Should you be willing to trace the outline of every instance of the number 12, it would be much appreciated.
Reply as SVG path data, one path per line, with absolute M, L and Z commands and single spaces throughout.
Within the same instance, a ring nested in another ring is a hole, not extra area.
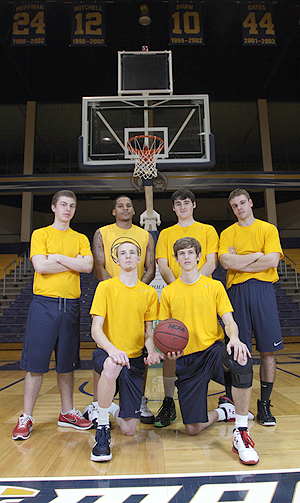
M 84 28 L 83 13 L 79 13 L 75 15 L 76 22 L 76 26 L 75 35 L 102 35 L 102 28 L 92 28 L 102 25 L 102 14 L 98 12 L 94 13 L 87 13 L 85 23 L 85 31 Z

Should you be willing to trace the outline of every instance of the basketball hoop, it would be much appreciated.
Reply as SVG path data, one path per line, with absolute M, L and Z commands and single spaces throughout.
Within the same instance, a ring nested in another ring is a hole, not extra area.
M 157 174 L 156 163 L 157 159 L 164 146 L 164 141 L 160 138 L 156 136 L 152 135 L 138 135 L 140 136 L 135 136 L 129 139 L 127 143 L 127 147 L 135 161 L 135 167 L 133 175 L 135 177 L 140 177 L 146 179 L 151 179 L 157 177 L 158 173 Z

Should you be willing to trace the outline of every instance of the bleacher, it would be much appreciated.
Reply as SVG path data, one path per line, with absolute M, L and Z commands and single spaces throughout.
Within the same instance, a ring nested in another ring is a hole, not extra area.
M 16 344 L 15 348 L 20 348 L 23 339 L 29 306 L 33 295 L 32 290 L 32 276 L 29 275 L 20 292 L 11 300 L 6 300 L 7 306 L 3 308 L 3 313 L 0 317 L 0 344 L 11 347 Z M 296 342 L 300 341 L 300 315 L 299 300 L 294 298 L 298 296 L 294 292 L 295 288 L 288 281 L 288 284 L 282 277 L 275 287 L 278 308 L 283 337 L 285 342 Z M 88 274 L 81 274 L 81 289 L 80 308 L 81 314 L 80 333 L 81 347 L 89 347 L 93 344 L 91 336 L 91 318 L 89 313 L 92 300 L 98 281 L 92 273 Z M 213 275 L 214 278 L 220 280 L 225 286 L 226 280 L 226 272 L 219 263 L 217 268 Z M 299 271 L 300 269 L 300 252 L 299 255 Z M 296 253 L 292 257 L 297 258 Z M 292 273 L 290 266 L 288 271 Z M 289 257 L 290 250 L 287 254 Z
M 3 310 L 3 314 L 0 317 L 0 344 L 22 344 L 28 311 L 33 296 L 32 287 L 32 277 L 29 277 L 27 282 L 21 292 L 16 295 L 15 299 L 9 302 L 9 307 Z M 98 283 L 98 281 L 92 273 L 88 274 L 81 274 L 81 284 L 80 311 L 81 315 L 80 332 L 81 347 L 89 346 L 92 342 L 91 333 L 91 317 L 89 313 L 90 308 L 95 289 Z
M 0 280 L 3 280 L 4 276 L 4 269 L 14 262 L 18 257 L 18 255 L 16 254 L 0 254 Z M 7 269 L 6 272 L 8 275 L 14 268 L 13 264 L 12 266 Z

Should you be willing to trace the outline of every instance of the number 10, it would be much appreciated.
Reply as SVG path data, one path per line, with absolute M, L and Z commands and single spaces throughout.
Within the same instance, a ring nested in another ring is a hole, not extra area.
M 183 30 L 185 34 L 196 34 L 200 33 L 200 25 L 199 14 L 198 12 L 194 12 L 186 11 L 183 15 Z M 173 34 L 182 34 L 182 30 L 180 26 L 180 14 L 178 11 L 171 15 L 174 21 L 174 27 L 172 31 Z M 190 26 L 194 26 L 193 28 Z

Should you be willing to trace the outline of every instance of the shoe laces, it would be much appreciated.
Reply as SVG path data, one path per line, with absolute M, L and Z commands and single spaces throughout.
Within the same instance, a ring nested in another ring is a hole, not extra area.
M 162 405 L 159 410 L 157 416 L 166 417 L 168 417 L 172 411 L 172 403 L 173 402 L 169 403 L 164 400 Z
M 241 436 L 241 437 L 246 448 L 250 448 L 251 447 L 253 448 L 255 444 L 249 435 L 249 434 L 247 429 L 241 431 L 241 429 L 239 429 Z
M 82 413 L 74 407 L 72 410 L 65 414 L 65 415 L 68 414 L 74 415 L 76 416 L 83 417 Z
M 19 426 L 26 426 L 27 422 L 30 421 L 33 423 L 35 422 L 32 416 L 28 415 L 23 415 L 19 417 Z
M 101 445 L 105 444 L 110 438 L 110 430 L 109 426 L 102 426 L 101 428 L 97 428 L 95 439 L 96 443 L 98 443 Z
M 266 416 L 267 415 L 271 415 L 270 407 L 274 407 L 273 406 L 270 402 L 271 401 L 261 401 L 260 405 L 263 410 Z

